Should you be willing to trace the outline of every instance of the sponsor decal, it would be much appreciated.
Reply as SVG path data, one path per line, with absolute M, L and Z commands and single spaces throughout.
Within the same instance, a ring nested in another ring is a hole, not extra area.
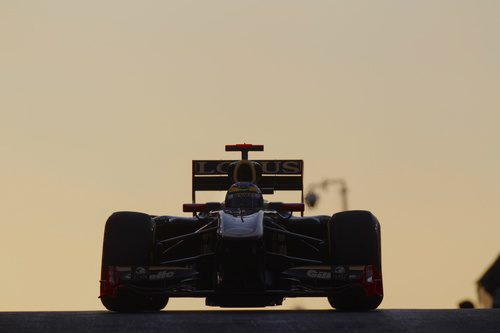
M 253 160 L 262 166 L 263 174 L 280 174 L 297 175 L 302 173 L 302 160 Z M 194 170 L 196 175 L 218 175 L 227 174 L 229 165 L 236 161 L 229 161 L 225 160 L 221 161 L 205 160 L 194 161 Z
M 155 274 L 151 274 L 149 277 L 150 280 L 155 280 L 170 279 L 174 277 L 175 276 L 175 272 L 173 271 L 160 271 Z
M 185 277 L 189 276 L 196 275 L 196 272 L 189 268 L 183 267 L 164 267 L 160 266 L 142 267 L 132 267 L 117 267 L 117 271 L 118 271 L 120 275 L 120 279 L 124 281 L 143 280 L 151 280 L 153 281 Z
M 261 161 L 261 165 L 264 173 L 275 174 L 301 174 L 301 166 L 302 166 L 300 161 Z
M 331 272 L 327 271 L 308 270 L 306 273 L 307 276 L 311 278 L 318 279 L 331 279 Z
M 311 269 L 306 271 L 306 276 L 310 278 L 316 279 L 320 279 L 325 280 L 332 279 L 332 274 L 330 270 L 321 270 Z M 343 280 L 347 279 L 347 271 L 345 267 L 341 266 L 338 266 L 333 269 L 333 279 L 339 280 Z
M 147 268 L 143 267 L 136 267 L 134 271 L 133 272 L 133 279 L 136 280 L 147 280 L 148 278 L 148 272 Z
M 138 275 L 143 275 L 147 273 L 147 271 L 145 267 L 137 267 L 135 270 L 135 274 Z

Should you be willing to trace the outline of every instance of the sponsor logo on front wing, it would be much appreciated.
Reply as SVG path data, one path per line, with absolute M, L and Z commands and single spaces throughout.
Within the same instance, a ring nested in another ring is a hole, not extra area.
M 331 271 L 311 269 L 306 272 L 306 274 L 309 278 L 320 279 L 331 279 L 332 277 Z M 346 269 L 345 268 L 341 266 L 336 266 L 338 267 L 335 267 L 333 272 L 334 274 L 334 278 L 338 279 L 342 279 L 345 278 Z
M 300 279 L 303 278 L 318 280 L 336 280 L 340 281 L 353 280 L 357 280 L 361 278 L 363 274 L 364 266 L 334 266 L 332 271 L 332 267 L 325 265 L 320 266 L 306 267 L 297 267 L 286 270 L 284 274 L 288 276 L 292 276 Z
M 158 273 L 154 274 L 150 274 L 149 279 L 152 280 L 156 280 L 169 279 L 174 277 L 175 276 L 175 272 L 173 271 L 159 271 Z
M 128 267 L 128 271 L 122 269 L 120 276 L 121 279 L 125 281 L 136 280 L 151 280 L 155 281 L 158 280 L 171 279 L 176 276 L 176 272 L 171 270 L 161 270 L 157 271 L 150 270 L 144 267 L 138 267 L 134 269 Z
M 318 279 L 331 279 L 331 272 L 327 271 L 308 270 L 306 273 L 307 276 L 311 278 Z

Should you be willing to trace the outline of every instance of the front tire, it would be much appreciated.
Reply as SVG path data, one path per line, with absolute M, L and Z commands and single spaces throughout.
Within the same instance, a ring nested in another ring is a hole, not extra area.
M 328 301 L 333 308 L 346 311 L 365 311 L 374 309 L 379 306 L 383 299 L 381 267 L 381 255 L 380 224 L 374 215 L 368 211 L 348 211 L 339 213 L 333 215 L 329 222 L 330 248 L 331 257 L 334 265 L 354 265 L 371 266 L 380 280 L 375 293 L 371 292 L 367 294 L 366 289 L 361 285 L 350 288 L 328 297 Z
M 149 215 L 141 213 L 129 212 L 115 212 L 107 219 L 104 235 L 101 274 L 101 281 L 106 280 L 106 275 L 110 266 L 150 266 L 153 261 L 153 254 L 155 235 L 155 224 Z M 136 294 L 122 289 L 118 289 L 115 295 L 101 295 L 100 299 L 103 305 L 110 311 L 125 312 L 160 311 L 165 307 L 168 301 L 168 297 L 161 295 L 148 296 Z

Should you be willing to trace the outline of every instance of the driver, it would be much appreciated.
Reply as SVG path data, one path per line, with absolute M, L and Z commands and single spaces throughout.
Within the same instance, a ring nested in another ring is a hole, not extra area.
M 230 187 L 226 195 L 225 200 L 225 208 L 255 209 L 261 209 L 264 204 L 262 193 L 259 188 L 255 185 L 251 183 L 247 182 L 237 182 Z

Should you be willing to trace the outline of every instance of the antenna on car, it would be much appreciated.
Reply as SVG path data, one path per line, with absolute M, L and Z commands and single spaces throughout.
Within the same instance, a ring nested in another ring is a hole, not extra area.
M 225 151 L 240 151 L 242 155 L 242 160 L 248 160 L 248 152 L 251 151 L 264 151 L 264 146 L 262 145 L 257 145 L 249 144 L 243 143 L 245 144 L 226 145 L 225 147 Z

